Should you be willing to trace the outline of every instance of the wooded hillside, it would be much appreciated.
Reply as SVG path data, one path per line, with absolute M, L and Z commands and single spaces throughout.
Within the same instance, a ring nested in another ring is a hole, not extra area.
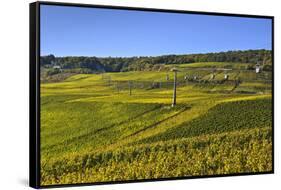
M 150 70 L 158 70 L 161 65 L 166 64 L 174 64 L 202 62 L 220 62 L 243 63 L 261 63 L 267 65 L 268 69 L 271 69 L 272 58 L 272 54 L 271 50 L 260 50 L 232 51 L 214 53 L 198 54 L 176 55 L 149 56 L 141 57 L 96 57 L 78 56 L 56 57 L 53 55 L 41 56 L 41 66 L 45 68 L 51 68 L 55 65 L 59 66 L 63 69 L 69 69 L 71 72 L 80 73 L 113 72 L 135 71 Z

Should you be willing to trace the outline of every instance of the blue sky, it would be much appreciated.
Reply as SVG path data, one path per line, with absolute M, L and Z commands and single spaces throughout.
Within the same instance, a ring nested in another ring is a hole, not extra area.
M 104 9 L 41 5 L 41 55 L 53 54 L 56 56 L 92 56 L 103 57 L 110 56 L 114 57 L 143 56 L 152 56 L 168 54 L 184 54 L 214 52 L 233 50 L 262 49 L 271 49 L 271 20 L 269 19 L 215 16 L 192 14 L 167 13 L 136 11 Z

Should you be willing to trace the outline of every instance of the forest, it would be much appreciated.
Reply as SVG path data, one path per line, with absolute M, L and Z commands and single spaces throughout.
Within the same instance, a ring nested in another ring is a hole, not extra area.
M 74 73 L 88 74 L 92 73 L 111 72 L 141 71 L 157 71 L 165 69 L 163 66 L 169 64 L 176 64 L 180 63 L 185 64 L 189 63 L 206 62 L 217 62 L 240 63 L 258 63 L 263 64 L 263 69 L 268 71 L 272 71 L 272 54 L 271 50 L 259 49 L 261 50 L 230 51 L 215 53 L 190 54 L 182 55 L 177 55 L 147 56 L 121 57 L 106 57 L 84 56 L 75 56 L 55 57 L 55 55 L 51 55 L 41 56 L 40 63 L 42 67 L 48 70 L 47 74 L 49 75 L 56 74 L 61 71 L 53 66 L 57 66 L 67 72 Z M 248 69 L 251 70 L 255 68 L 251 65 Z

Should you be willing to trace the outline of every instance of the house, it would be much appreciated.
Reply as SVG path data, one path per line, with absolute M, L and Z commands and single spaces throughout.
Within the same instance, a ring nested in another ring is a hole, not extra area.
M 58 65 L 54 65 L 53 68 L 56 69 L 60 69 L 62 68 Z
M 61 66 L 57 65 L 55 65 L 54 64 L 53 69 L 58 69 L 61 73 L 62 71 L 62 70 Z

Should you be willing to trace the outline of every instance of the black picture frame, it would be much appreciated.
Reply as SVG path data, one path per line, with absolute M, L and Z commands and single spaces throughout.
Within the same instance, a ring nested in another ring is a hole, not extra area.
M 87 4 L 69 3 L 39 1 L 29 4 L 29 31 L 30 47 L 29 52 L 30 59 L 29 90 L 29 124 L 30 122 L 29 131 L 29 185 L 34 188 L 68 187 L 77 186 L 97 185 L 102 184 L 114 184 L 129 183 L 153 181 L 174 180 L 217 177 L 236 176 L 267 174 L 274 174 L 274 17 L 272 16 L 256 15 L 240 14 L 194 11 L 180 10 L 160 9 L 152 8 L 130 7 L 120 6 L 98 5 Z M 153 12 L 163 12 L 189 14 L 224 16 L 254 18 L 264 18 L 271 19 L 272 25 L 272 100 L 272 171 L 266 172 L 255 172 L 245 173 L 216 175 L 200 176 L 181 177 L 138 180 L 118 181 L 105 182 L 85 183 L 58 185 L 50 185 L 44 186 L 40 185 L 40 5 L 50 5 L 61 6 L 76 7 L 99 8 L 107 9 L 126 10 L 144 11 Z

